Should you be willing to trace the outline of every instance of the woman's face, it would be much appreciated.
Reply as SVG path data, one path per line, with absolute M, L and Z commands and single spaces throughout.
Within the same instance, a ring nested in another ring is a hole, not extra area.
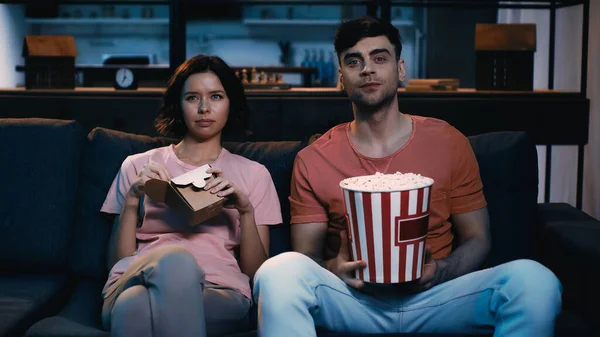
M 229 99 L 217 75 L 212 72 L 195 73 L 189 77 L 184 84 L 182 92 L 181 103 L 185 123 L 188 129 L 188 134 L 195 138 L 205 140 L 220 136 L 222 130 L 226 124 L 229 112 Z

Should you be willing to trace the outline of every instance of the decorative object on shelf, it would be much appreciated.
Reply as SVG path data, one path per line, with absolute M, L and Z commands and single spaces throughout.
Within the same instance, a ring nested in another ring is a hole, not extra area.
M 107 11 L 107 17 L 115 17 L 115 7 L 113 5 L 109 5 L 111 6 L 108 6 Z
M 77 53 L 73 36 L 29 35 L 25 37 L 22 54 L 25 60 L 25 85 L 26 89 L 73 89 L 75 86 L 75 59 Z
M 259 78 L 258 83 L 263 84 L 267 83 L 266 80 L 266 76 L 264 71 L 261 71 L 259 75 Z
M 347 20 L 353 18 L 353 14 L 352 5 L 349 1 L 344 1 L 340 9 L 340 14 L 341 20 Z
M 144 18 L 153 18 L 154 16 L 154 12 L 152 7 L 148 6 L 142 8 L 141 17 Z
M 533 90 L 533 84 L 534 54 L 536 50 L 536 24 L 477 24 L 475 40 L 476 62 L 476 90 L 514 90 L 529 91 Z
M 408 91 L 456 91 L 458 88 L 460 83 L 459 79 L 448 78 L 446 79 L 409 79 L 407 84 L 405 88 L 407 92 Z
M 242 69 L 242 84 L 247 84 L 248 82 L 247 71 L 246 69 Z
M 282 75 L 278 73 L 263 71 L 262 69 L 259 73 L 257 77 L 256 75 L 257 71 L 256 67 L 252 67 L 251 74 L 251 78 L 249 81 L 247 75 L 248 73 L 246 68 L 241 69 L 241 77 L 239 71 L 235 72 L 236 76 L 241 79 L 242 84 L 246 90 L 286 90 L 291 89 L 292 86 L 288 83 L 284 83 L 282 80 Z
M 280 57 L 279 59 L 281 64 L 285 66 L 292 66 L 293 60 L 292 62 L 291 53 L 291 45 L 290 41 L 279 41 L 278 44 L 281 52 Z
M 113 84 L 115 89 L 120 90 L 136 90 L 138 86 L 138 82 L 136 77 L 132 69 L 125 67 L 118 69 L 115 73 L 114 80 Z
M 260 18 L 263 19 L 271 19 L 276 17 L 273 11 L 274 10 L 272 10 L 268 8 L 265 8 L 260 11 Z

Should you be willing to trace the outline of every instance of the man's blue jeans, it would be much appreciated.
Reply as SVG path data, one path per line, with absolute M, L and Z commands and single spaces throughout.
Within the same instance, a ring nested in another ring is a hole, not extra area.
M 305 337 L 316 336 L 315 325 L 333 331 L 353 333 L 414 332 L 433 333 L 492 333 L 500 337 L 538 337 L 553 336 L 555 318 L 561 310 L 561 284 L 552 272 L 537 262 L 529 260 L 517 260 L 488 269 L 474 272 L 436 286 L 424 292 L 410 295 L 390 287 L 366 294 L 346 285 L 343 281 L 308 257 L 299 253 L 289 252 L 274 257 L 265 262 L 255 276 L 254 295 L 258 302 L 259 320 L 259 337 Z

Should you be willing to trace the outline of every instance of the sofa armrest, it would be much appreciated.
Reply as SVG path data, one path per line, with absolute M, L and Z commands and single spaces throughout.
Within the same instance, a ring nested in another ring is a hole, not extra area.
M 563 309 L 576 312 L 597 328 L 600 328 L 600 323 L 597 317 L 597 306 L 600 301 L 600 290 L 597 285 L 597 281 L 600 277 L 600 221 L 596 220 L 560 221 L 548 222 L 543 230 L 542 251 L 541 262 L 554 272 L 561 282 L 563 287 Z
M 578 209 L 567 203 L 540 203 L 537 207 L 537 219 L 542 228 L 545 228 L 548 223 L 559 221 L 594 221 L 595 219 L 586 213 Z

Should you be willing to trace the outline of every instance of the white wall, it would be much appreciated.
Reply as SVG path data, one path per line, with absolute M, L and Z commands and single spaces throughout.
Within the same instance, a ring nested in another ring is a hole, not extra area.
M 600 219 L 600 56 L 600 41 L 594 33 L 600 31 L 600 1 L 590 1 L 590 27 L 588 61 L 588 84 L 587 95 L 591 102 L 590 113 L 590 131 L 589 142 L 585 149 L 583 209 L 589 214 Z M 583 6 L 575 6 L 557 10 L 556 21 L 556 28 L 554 74 L 554 89 L 579 92 L 581 75 L 581 51 Z M 549 11 L 509 9 L 499 11 L 498 21 L 502 23 L 535 23 L 537 27 L 537 49 L 534 68 L 534 85 L 536 89 L 547 89 L 548 79 Z M 550 202 L 567 202 L 575 206 L 576 200 L 577 160 L 577 148 L 573 146 L 552 146 Z M 543 202 L 545 187 L 545 167 L 546 161 L 545 146 L 538 146 L 540 190 L 537 201 Z M 568 118 L 568 111 L 565 111 L 564 118 Z
M 22 62 L 21 54 L 23 42 L 23 38 L 25 35 L 25 24 L 24 20 L 25 14 L 23 5 L 5 4 L 0 4 L 0 87 L 13 87 L 24 84 L 24 78 L 23 73 L 18 73 L 14 70 L 16 65 L 20 65 Z
M 597 34 L 600 30 L 600 1 L 595 0 L 590 2 L 590 36 L 588 58 L 588 96 L 591 100 L 590 113 L 590 129 L 589 144 L 586 148 L 585 155 L 584 186 L 584 192 L 583 209 L 600 220 L 600 41 Z

